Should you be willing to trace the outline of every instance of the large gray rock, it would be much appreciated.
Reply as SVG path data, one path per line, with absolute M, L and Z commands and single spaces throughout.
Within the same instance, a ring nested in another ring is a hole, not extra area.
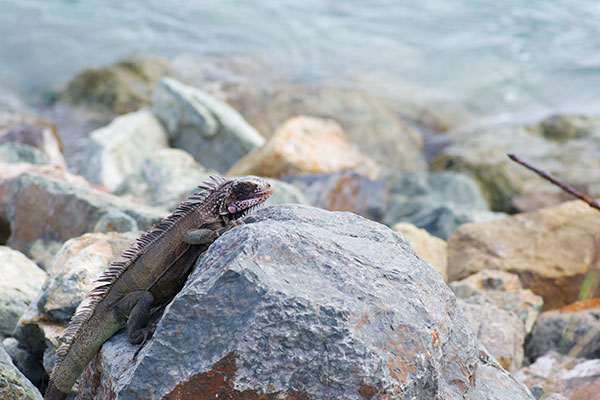
M 11 247 L 24 253 L 45 269 L 49 267 L 52 258 L 65 240 L 100 229 L 123 231 L 136 230 L 147 230 L 166 215 L 168 211 L 132 203 L 116 196 L 35 173 L 25 172 L 2 183 L 3 189 L 0 193 L 0 220 L 6 220 L 10 227 L 10 235 L 7 244 Z
M 491 212 L 474 181 L 465 175 L 448 171 L 430 174 L 425 172 L 415 172 L 411 173 L 389 170 L 382 177 L 390 185 L 390 198 L 388 208 L 382 221 L 388 226 L 392 226 L 399 222 L 408 222 L 426 230 L 433 235 L 445 239 L 460 225 L 469 222 L 481 222 L 493 220 L 501 217 L 506 214 Z
M 130 345 L 123 332 L 109 340 L 84 374 L 80 388 L 80 398 L 146 399 L 203 397 L 213 398 L 225 393 L 232 398 L 256 399 L 260 398 L 355 399 L 382 397 L 413 399 L 532 399 L 530 393 L 481 349 L 453 295 L 437 272 L 414 254 L 405 240 L 386 227 L 350 213 L 334 213 L 303 206 L 290 205 L 262 209 L 245 219 L 245 224 L 226 233 L 213 244 L 197 266 L 184 288 L 167 308 L 151 340 L 132 361 L 137 346 Z
M 2 345 L 0 345 L 0 398 L 8 400 L 42 400 L 42 396 L 29 380 L 14 366 L 9 355 L 7 354 Z
M 91 133 L 80 164 L 78 172 L 87 179 L 90 183 L 103 185 L 111 189 L 116 188 L 126 176 L 136 170 L 145 158 L 156 151 L 168 147 L 168 140 L 166 132 L 159 121 L 149 111 L 143 110 L 115 118 L 109 125 L 96 130 Z
M 48 164 L 48 157 L 41 151 L 30 145 L 18 143 L 12 143 L 0 143 L 0 162 L 5 163 L 20 163 L 22 162 L 34 164 Z
M 192 154 L 197 161 L 204 166 L 224 173 L 239 159 L 252 150 L 263 145 L 265 140 L 253 127 L 249 125 L 239 113 L 226 104 L 195 88 L 183 84 L 171 78 L 164 78 L 159 83 L 153 97 L 153 111 L 166 127 L 172 145 L 185 150 Z
M 31 260 L 21 253 L 6 246 L 0 246 L 0 275 L 3 279 L 0 279 L 0 337 L 12 334 L 19 319 L 42 286 L 47 277 L 46 273 Z

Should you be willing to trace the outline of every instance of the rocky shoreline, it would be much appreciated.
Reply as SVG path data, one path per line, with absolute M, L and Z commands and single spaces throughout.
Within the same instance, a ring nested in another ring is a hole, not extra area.
M 231 398 L 291 398 L 598 399 L 600 290 L 596 274 L 600 264 L 599 213 L 578 201 L 568 201 L 563 193 L 505 157 L 512 151 L 594 196 L 600 198 L 600 116 L 557 115 L 528 126 L 469 128 L 467 112 L 415 108 L 359 91 L 281 83 L 264 88 L 246 81 L 213 82 L 208 73 L 186 80 L 166 60 L 137 58 L 80 74 L 56 96 L 55 109 L 72 110 L 69 123 L 6 111 L 0 111 L 0 274 L 6 278 L 0 285 L 0 378 L 9 384 L 0 388 L 1 398 L 39 399 L 52 366 L 61 332 L 99 275 L 137 235 L 161 219 L 211 174 L 267 176 L 276 190 L 266 209 L 246 218 L 246 225 L 223 235 L 198 264 L 188 283 L 158 321 L 154 337 L 134 361 L 135 348 L 120 333 L 107 342 L 80 380 L 78 398 L 153 398 L 227 395 Z M 431 139 L 432 134 L 442 146 L 425 150 Z

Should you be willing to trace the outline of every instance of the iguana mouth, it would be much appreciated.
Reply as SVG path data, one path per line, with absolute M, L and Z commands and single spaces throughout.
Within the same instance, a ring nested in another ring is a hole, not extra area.
M 274 192 L 274 190 L 269 184 L 268 188 L 260 192 L 254 194 L 255 197 L 248 199 L 237 201 L 233 203 L 228 206 L 228 210 L 229 214 L 232 219 L 237 219 L 243 217 L 266 201 Z

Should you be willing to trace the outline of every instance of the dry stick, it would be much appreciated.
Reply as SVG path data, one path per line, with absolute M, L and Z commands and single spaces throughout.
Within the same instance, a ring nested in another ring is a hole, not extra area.
M 600 203 L 592 198 L 582 193 L 570 186 L 561 182 L 554 177 L 549 173 L 535 167 L 513 154 L 508 154 L 508 157 L 512 160 L 522 165 L 538 174 L 540 176 L 546 179 L 552 183 L 556 185 L 566 192 L 580 199 L 585 202 L 591 207 L 596 209 L 600 211 Z
M 508 154 L 509 158 L 531 170 L 559 187 L 566 192 L 580 199 L 585 202 L 591 207 L 600 210 L 600 203 L 578 191 L 570 186 L 559 181 L 550 174 L 531 165 L 513 154 Z M 584 349 L 596 336 L 600 330 L 599 326 L 587 332 L 570 350 L 567 355 L 571 357 L 577 357 Z M 600 235 L 595 238 L 594 252 L 592 258 L 591 267 L 586 275 L 586 279 L 589 278 L 596 281 L 590 285 L 595 287 L 598 283 L 598 278 L 594 279 L 595 272 L 599 272 L 594 266 L 598 266 L 600 259 Z M 572 342 L 575 328 L 578 323 L 580 318 L 573 317 L 563 337 L 564 342 L 560 353 L 563 354 L 567 353 L 568 342 Z M 584 289 L 583 287 L 579 297 L 587 298 L 590 290 L 586 290 L 587 293 L 583 293 Z

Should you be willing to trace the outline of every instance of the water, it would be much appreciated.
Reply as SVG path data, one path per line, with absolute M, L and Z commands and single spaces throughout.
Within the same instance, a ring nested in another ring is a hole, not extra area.
M 335 82 L 347 85 L 360 81 L 373 82 L 374 89 L 404 98 L 414 96 L 439 97 L 466 104 L 490 116 L 508 118 L 539 116 L 559 111 L 600 113 L 600 2 L 596 0 L 425 0 L 418 2 L 403 0 L 358 1 L 286 0 L 277 1 L 251 0 L 174 1 L 56 0 L 0 0 L 0 90 L 29 101 L 41 92 L 62 85 L 81 69 L 106 64 L 134 54 L 153 54 L 171 57 L 188 56 L 249 56 L 274 65 L 277 70 L 297 81 L 310 83 Z

